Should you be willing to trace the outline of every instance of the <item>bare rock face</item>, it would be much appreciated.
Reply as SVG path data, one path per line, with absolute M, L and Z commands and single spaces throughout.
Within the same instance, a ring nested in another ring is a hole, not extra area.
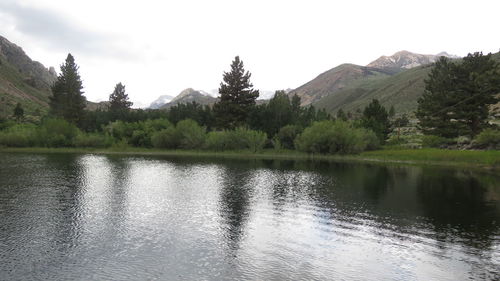
M 50 90 L 50 86 L 54 83 L 57 77 L 55 74 L 55 70 L 52 72 L 40 63 L 32 60 L 26 55 L 22 48 L 9 41 L 0 35 L 0 54 L 6 61 L 17 69 L 24 77 L 25 82 L 32 87 L 42 90 Z

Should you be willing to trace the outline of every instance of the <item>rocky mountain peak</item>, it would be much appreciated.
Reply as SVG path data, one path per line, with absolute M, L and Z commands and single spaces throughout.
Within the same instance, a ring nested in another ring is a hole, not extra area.
M 26 83 L 35 88 L 43 90 L 49 90 L 51 85 L 54 83 L 57 78 L 55 70 L 51 71 L 40 63 L 32 60 L 26 54 L 23 49 L 0 35 L 0 55 L 10 64 L 16 68 L 24 76 Z
M 443 56 L 451 58 L 456 58 L 456 56 L 452 56 L 445 52 L 442 52 L 436 55 L 427 55 L 414 53 L 404 50 L 396 53 L 390 56 L 382 56 L 376 60 L 368 64 L 367 67 L 370 67 L 382 69 L 410 69 L 419 66 L 432 63 L 436 61 L 439 57 Z

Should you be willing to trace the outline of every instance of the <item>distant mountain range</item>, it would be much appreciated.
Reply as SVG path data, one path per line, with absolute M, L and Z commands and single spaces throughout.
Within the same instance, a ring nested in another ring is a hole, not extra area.
M 175 98 L 169 95 L 162 95 L 160 96 L 150 104 L 148 108 L 151 109 L 158 109 L 162 106 L 170 102 L 170 101 Z
M 206 92 L 202 91 L 198 91 L 191 88 L 187 88 L 175 97 L 166 103 L 160 105 L 161 100 L 157 103 L 155 103 L 158 99 L 154 102 L 158 109 L 167 109 L 178 104 L 183 104 L 195 102 L 202 105 L 211 105 L 215 103 L 217 99 Z M 171 97 L 169 96 L 162 96 L 165 97 Z M 168 99 L 163 100 L 169 100 Z

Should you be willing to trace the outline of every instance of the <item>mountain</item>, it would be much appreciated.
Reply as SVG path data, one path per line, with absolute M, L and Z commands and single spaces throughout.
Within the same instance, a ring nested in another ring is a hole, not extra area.
M 162 109 L 167 109 L 178 104 L 184 104 L 188 103 L 195 102 L 202 105 L 212 105 L 218 100 L 209 94 L 203 91 L 199 91 L 189 88 L 184 90 L 178 95 L 169 102 L 165 104 L 160 107 Z
M 31 60 L 20 47 L 0 36 L 0 116 L 6 117 L 12 115 L 13 109 L 19 101 L 25 110 L 25 115 L 35 115 L 39 116 L 48 110 L 48 106 L 49 96 L 51 95 L 50 86 L 57 78 L 56 74 L 53 68 L 48 69 L 38 62 Z
M 170 101 L 175 98 L 169 95 L 162 95 L 160 96 L 150 104 L 148 108 L 151 109 L 158 109 L 164 105 L 170 102 Z
M 372 99 L 376 98 L 386 107 L 394 106 L 397 113 L 403 113 L 410 112 L 416 109 L 418 97 L 423 93 L 424 87 L 424 82 L 433 66 L 431 65 L 424 65 L 397 73 L 393 75 L 384 77 L 378 77 L 374 79 L 363 79 L 349 85 L 316 101 L 313 105 L 318 108 L 324 109 L 330 112 L 335 112 L 340 109 L 353 112 L 358 109 L 362 109 L 370 103 Z
M 390 70 L 379 69 L 370 67 L 365 67 L 352 64 L 343 64 L 321 74 L 314 79 L 296 89 L 289 92 L 288 96 L 298 95 L 301 99 L 301 105 L 304 106 L 312 104 L 327 96 L 352 84 L 366 79 L 370 80 L 382 77 L 387 77 L 395 73 Z
M 378 77 L 375 79 L 362 79 L 328 95 L 314 102 L 315 107 L 321 108 L 333 113 L 340 109 L 351 112 L 363 108 L 370 103 L 372 99 L 376 98 L 387 108 L 394 106 L 397 113 L 411 113 L 415 111 L 417 107 L 417 100 L 423 94 L 425 86 L 425 81 L 433 67 L 432 63 L 420 66 L 402 70 L 395 74 L 384 77 Z M 495 61 L 500 62 L 500 53 L 495 53 L 492 57 Z M 495 108 L 499 111 L 500 104 L 497 104 Z
M 457 58 L 456 56 L 452 56 L 445 52 L 442 52 L 436 55 L 428 55 L 418 54 L 406 51 L 400 51 L 390 56 L 382 56 L 376 60 L 368 64 L 367 67 L 371 67 L 381 69 L 391 69 L 396 70 L 409 69 L 420 66 L 432 63 L 436 61 L 440 56 L 443 56 L 451 58 Z
M 365 85 L 370 85 L 381 79 L 385 79 L 397 75 L 398 73 L 429 64 L 435 61 L 442 55 L 453 58 L 456 57 L 443 52 L 437 55 L 425 55 L 417 54 L 406 51 L 400 51 L 391 56 L 383 56 L 365 66 L 361 66 L 352 64 L 343 64 L 329 70 L 321 74 L 314 79 L 294 90 L 289 93 L 290 97 L 296 94 L 301 98 L 301 105 L 306 106 L 311 104 L 328 109 L 335 110 L 342 104 L 349 103 L 362 95 L 362 91 L 357 90 L 358 86 L 362 88 L 371 88 Z M 348 92 L 351 94 L 346 94 L 339 98 L 341 102 L 330 96 L 336 96 L 339 91 Z M 323 104 L 325 100 L 329 101 L 327 105 Z M 331 106 L 332 102 L 336 105 Z

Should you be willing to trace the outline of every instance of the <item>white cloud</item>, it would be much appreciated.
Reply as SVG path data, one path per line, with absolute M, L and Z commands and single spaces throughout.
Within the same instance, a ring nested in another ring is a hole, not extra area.
M 271 90 L 297 87 L 336 65 L 347 62 L 365 65 L 381 55 L 389 55 L 403 49 L 420 53 L 437 53 L 443 51 L 462 56 L 474 51 L 496 52 L 500 46 L 500 38 L 496 36 L 498 24 L 496 14 L 500 5 L 497 1 L 456 1 L 258 1 L 239 1 L 235 0 L 211 1 L 101 1 L 32 0 L 18 1 L 3 0 L 0 6 L 0 34 L 24 48 L 31 57 L 47 65 L 57 66 L 63 62 L 67 52 L 72 52 L 80 68 L 88 100 L 105 100 L 117 82 L 124 82 L 132 99 L 147 104 L 162 94 L 175 95 L 187 87 L 209 91 L 217 87 L 235 55 L 240 55 L 247 69 L 252 72 L 252 81 L 257 88 Z

